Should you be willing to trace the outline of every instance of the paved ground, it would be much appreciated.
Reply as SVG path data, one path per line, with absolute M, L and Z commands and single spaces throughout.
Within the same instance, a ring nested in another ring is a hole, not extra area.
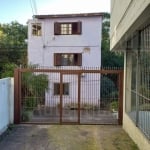
M 0 150 L 138 150 L 138 148 L 128 136 L 122 129 L 120 126 L 105 125 L 18 125 L 11 128 L 10 127 L 8 131 L 0 140 Z

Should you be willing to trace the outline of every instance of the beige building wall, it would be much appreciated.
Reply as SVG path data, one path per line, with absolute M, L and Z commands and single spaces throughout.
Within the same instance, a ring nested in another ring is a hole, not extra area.
M 150 18 L 150 0 L 111 0 L 111 18 L 110 37 L 111 41 L 110 48 L 113 49 L 117 49 L 119 50 L 123 48 L 124 46 L 124 41 L 125 41 L 132 35 L 136 28 L 137 29 L 141 27 L 144 22 Z
M 123 122 L 123 127 L 124 129 L 134 141 L 138 146 L 140 150 L 150 150 L 150 143 L 139 129 L 140 128 L 135 127 L 135 125 L 126 113 L 124 113 Z
M 150 24 L 150 0 L 111 0 L 111 15 L 110 36 L 110 49 L 113 50 L 123 50 L 125 54 L 124 53 L 125 58 L 124 63 L 125 61 L 124 68 L 128 67 L 131 69 L 131 73 L 129 70 L 128 74 L 125 69 L 124 74 L 124 95 L 123 100 L 124 98 L 123 117 L 123 127 L 125 130 L 138 146 L 141 150 L 150 150 L 150 142 L 141 131 L 130 118 L 126 112 L 130 112 L 131 108 L 131 92 L 129 95 L 126 90 L 127 88 L 131 89 L 131 81 L 132 65 L 130 65 L 132 61 L 132 57 L 128 55 L 128 66 L 126 63 L 126 43 L 129 38 L 134 36 L 134 33 L 148 24 Z M 125 80 L 128 79 L 128 82 Z M 128 83 L 127 85 L 125 84 Z M 126 103 L 124 102 L 127 101 Z
M 129 112 L 131 109 L 131 93 L 125 91 L 123 97 L 123 128 L 133 140 L 138 146 L 140 149 L 141 150 L 150 150 L 150 142 L 141 131 L 138 127 L 136 127 L 134 122 L 131 119 L 126 112 Z M 131 72 L 129 72 L 127 73 L 125 69 L 124 74 L 124 76 L 126 76 L 124 79 L 124 89 L 128 89 L 129 88 L 130 90 L 131 86 Z M 125 65 L 124 63 L 124 68 L 129 67 L 129 68 L 127 69 L 132 70 L 132 64 L 131 66 L 132 61 L 132 57 L 128 57 L 128 61 L 126 61 L 127 58 L 126 51 L 124 55 L 125 56 L 124 59 Z M 125 81 L 128 80 L 128 82 Z M 127 62 L 128 64 L 125 63 Z

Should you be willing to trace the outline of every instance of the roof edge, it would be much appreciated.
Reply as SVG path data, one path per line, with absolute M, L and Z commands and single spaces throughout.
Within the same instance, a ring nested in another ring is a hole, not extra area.
M 33 17 L 38 19 L 42 19 L 55 18 L 63 18 L 78 17 L 88 17 L 99 16 L 103 16 L 104 14 L 105 13 L 96 12 L 94 13 L 82 13 L 68 14 L 59 14 L 45 15 L 34 15 Z

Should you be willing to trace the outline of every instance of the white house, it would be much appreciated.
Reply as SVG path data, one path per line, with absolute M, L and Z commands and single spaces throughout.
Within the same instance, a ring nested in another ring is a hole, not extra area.
M 150 150 L 150 66 L 150 8 L 150 0 L 111 0 L 111 21 L 110 42 L 111 50 L 116 50 L 124 52 L 124 100 L 123 123 L 123 127 L 125 130 L 135 142 L 141 150 Z
M 85 13 L 81 14 L 72 14 L 50 15 L 37 15 L 32 19 L 28 21 L 28 64 L 38 64 L 39 66 L 62 69 L 82 69 L 86 67 L 101 67 L 101 40 L 102 18 L 102 13 Z M 87 95 L 89 99 L 93 98 L 95 100 L 95 104 L 97 104 L 100 97 L 100 75 L 94 75 L 97 82 L 93 82 L 91 83 L 90 79 L 92 75 L 87 75 L 83 74 L 82 82 L 83 82 L 81 90 L 83 94 L 81 96 L 83 101 L 88 102 Z M 46 105 L 54 105 L 59 102 L 60 77 L 59 73 L 52 73 L 54 74 L 48 75 L 49 79 L 49 89 L 46 93 Z M 78 89 L 77 84 L 77 75 L 63 75 L 63 95 L 67 101 L 71 98 L 71 102 L 75 102 L 77 94 Z M 91 90 L 93 93 L 93 85 L 98 92 L 94 92 L 95 93 L 90 95 Z M 55 103 L 50 104 L 50 99 L 55 99 Z

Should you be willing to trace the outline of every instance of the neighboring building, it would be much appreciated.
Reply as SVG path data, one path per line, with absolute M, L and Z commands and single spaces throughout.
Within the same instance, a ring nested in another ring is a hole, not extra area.
M 111 45 L 111 50 L 123 51 L 125 56 L 124 65 L 125 70 L 124 73 L 124 104 L 123 123 L 123 127 L 134 141 L 135 141 L 141 150 L 150 150 L 150 66 L 150 8 L 150 0 L 112 0 L 111 7 L 111 29 L 110 33 Z
M 101 67 L 101 40 L 102 18 L 102 13 L 85 13 L 83 14 L 72 14 L 50 15 L 38 15 L 34 16 L 34 19 L 28 21 L 28 64 L 37 64 L 44 67 L 59 69 L 83 69 L 86 67 Z M 95 104 L 100 98 L 100 75 L 95 75 L 98 82 L 90 84 L 89 85 L 90 79 L 90 75 L 83 75 L 82 81 L 83 80 L 89 81 L 89 82 L 84 82 L 81 89 L 83 94 L 82 99 L 88 100 L 86 97 L 87 94 L 89 98 L 93 97 L 96 101 Z M 59 103 L 60 79 L 60 75 L 56 73 L 49 75 L 49 89 L 46 94 L 46 104 L 49 105 L 51 98 L 55 99 L 55 103 L 53 105 Z M 78 89 L 76 83 L 77 85 L 77 75 L 64 75 L 63 82 L 63 94 L 66 98 L 67 102 L 70 102 L 67 100 L 71 98 L 76 99 Z M 93 85 L 97 90 L 96 94 L 89 96 L 89 95 L 92 90 L 91 89 Z

